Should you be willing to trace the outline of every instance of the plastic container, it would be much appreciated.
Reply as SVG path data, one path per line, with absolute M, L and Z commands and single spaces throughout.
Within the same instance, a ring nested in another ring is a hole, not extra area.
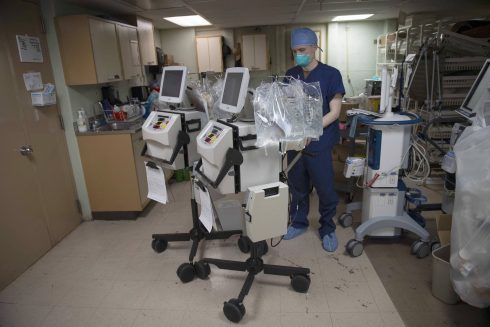
M 450 254 L 450 245 L 448 244 L 437 249 L 432 252 L 433 261 L 432 278 L 432 292 L 433 296 L 437 298 L 443 302 L 447 304 L 455 304 L 459 302 L 459 297 L 454 290 L 451 282 L 450 275 L 450 266 L 449 262 Z
M 454 152 L 450 151 L 447 153 L 446 153 L 442 160 L 441 167 L 443 170 L 451 174 L 454 174 L 456 171 L 456 160 Z
M 87 132 L 88 130 L 88 122 L 86 114 L 83 108 L 80 108 L 78 111 L 77 125 L 79 133 L 80 132 Z

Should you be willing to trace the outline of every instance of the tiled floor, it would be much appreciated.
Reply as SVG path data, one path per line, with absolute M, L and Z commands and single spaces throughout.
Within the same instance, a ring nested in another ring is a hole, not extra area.
M 190 243 L 171 244 L 166 252 L 157 255 L 150 249 L 150 234 L 157 232 L 187 231 L 190 227 L 189 183 L 171 185 L 172 202 L 166 205 L 156 205 L 144 216 L 135 221 L 122 221 L 112 222 L 96 221 L 84 223 L 9 286 L 0 293 L 0 327 L 33 326 L 51 327 L 100 326 L 136 326 L 140 327 L 159 326 L 231 326 L 222 312 L 223 301 L 237 296 L 245 277 L 245 273 L 221 271 L 214 267 L 208 280 L 198 280 L 182 285 L 175 274 L 176 267 L 187 259 Z M 345 254 L 342 245 L 336 253 L 328 254 L 322 249 L 316 230 L 318 214 L 312 209 L 312 226 L 309 232 L 297 239 L 283 242 L 277 247 L 270 249 L 264 259 L 267 263 L 290 265 L 304 265 L 311 269 L 311 285 L 308 294 L 295 293 L 290 287 L 289 278 L 259 275 L 244 303 L 248 312 L 240 324 L 251 326 L 297 326 L 346 327 L 353 326 L 392 327 L 405 326 L 366 254 L 354 259 Z M 224 241 L 206 242 L 198 255 L 239 260 L 247 257 L 238 250 L 236 244 L 237 237 Z M 343 244 L 353 236 L 353 229 L 338 229 L 339 243 Z M 313 199 L 312 208 L 318 207 Z

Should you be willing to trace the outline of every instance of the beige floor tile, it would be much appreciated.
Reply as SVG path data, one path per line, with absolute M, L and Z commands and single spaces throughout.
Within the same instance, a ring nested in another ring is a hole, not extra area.
M 32 287 L 23 288 L 19 298 L 18 303 L 36 305 L 59 305 L 64 297 L 72 290 L 73 286 L 73 280 L 62 279 L 54 280 L 50 280 L 43 278 L 45 279 L 39 279 L 39 282 L 32 285 Z
M 353 258 L 348 255 L 344 254 L 326 254 L 323 260 L 319 260 L 320 264 L 321 274 L 322 280 L 327 281 L 336 281 L 341 280 L 357 282 L 362 282 L 367 281 L 362 271 L 359 258 Z
M 128 260 L 126 265 L 118 275 L 116 280 L 125 281 L 157 281 L 159 275 L 164 267 L 164 262 L 158 258 L 147 258 L 133 257 Z
M 37 326 L 45 320 L 49 313 L 53 308 L 52 306 L 44 306 L 30 305 L 16 304 L 0 303 L 0 326 L 11 327 L 28 327 Z
M 137 281 L 115 281 L 112 288 L 99 305 L 102 307 L 107 308 L 142 309 L 145 301 L 151 288 L 153 287 L 153 282 Z
M 125 268 L 128 263 L 129 259 L 127 258 L 121 258 L 115 257 L 113 258 L 99 258 L 96 262 L 85 275 L 87 279 L 96 280 L 118 280 L 121 273 Z
M 231 322 L 228 321 L 224 315 L 221 307 L 206 312 L 200 311 L 196 311 L 190 310 L 184 314 L 179 326 L 185 327 L 188 326 L 209 326 L 218 327 L 231 326 Z
M 137 314 L 132 326 L 135 327 L 170 327 L 181 326 L 181 322 L 185 312 L 176 310 L 168 310 L 162 309 L 160 310 L 138 310 Z
M 163 281 L 161 282 L 154 282 L 153 286 L 150 290 L 143 304 L 144 309 L 148 309 L 179 310 L 183 310 L 188 309 L 194 295 L 195 289 L 194 285 L 192 283 L 183 284 L 179 281 L 171 282 Z
M 336 313 L 331 313 L 331 315 L 334 327 L 385 327 L 392 327 L 384 324 L 382 317 L 379 313 L 359 312 L 342 312 L 344 313 L 334 312 Z
M 249 327 L 249 326 L 254 327 L 261 327 L 265 326 L 270 327 L 282 327 L 281 321 L 281 317 L 280 313 L 272 312 L 267 312 L 264 310 L 258 311 L 248 310 L 243 318 L 239 324 Z M 230 324 L 233 326 L 234 324 Z M 223 315 L 224 318 L 224 314 Z
M 386 312 L 381 311 L 381 316 L 386 327 L 405 327 L 405 325 L 398 312 L 395 310 L 396 311 Z
M 38 326 L 43 327 L 82 327 L 91 326 L 90 321 L 96 312 L 96 308 L 83 308 L 64 306 L 56 306 L 48 315 L 44 321 Z
M 286 327 L 329 327 L 333 326 L 331 318 L 330 313 L 301 313 L 281 313 L 281 326 Z
M 339 280 L 335 282 L 326 282 L 324 285 L 327 299 L 331 312 L 378 312 L 378 308 L 367 282 L 351 282 Z
M 93 315 L 89 321 L 89 326 L 94 327 L 132 327 L 138 313 L 138 310 L 118 309 L 104 308 L 100 308 L 95 311 Z
M 77 307 L 99 307 L 105 297 L 109 294 L 112 289 L 114 285 L 114 281 L 102 280 L 94 280 L 90 281 L 77 281 L 73 282 L 73 286 L 67 294 L 61 298 L 60 303 L 62 305 Z
M 293 313 L 301 312 L 305 313 L 322 312 L 330 312 L 330 310 L 325 293 L 323 284 L 321 279 L 312 279 L 309 289 L 307 293 L 298 293 L 293 290 L 291 286 L 286 288 L 281 288 L 280 292 L 281 296 L 281 313 Z

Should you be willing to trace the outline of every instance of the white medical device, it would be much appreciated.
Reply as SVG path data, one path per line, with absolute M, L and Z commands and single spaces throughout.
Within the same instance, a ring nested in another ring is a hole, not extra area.
M 203 160 L 197 165 L 202 175 L 212 187 L 222 194 L 238 193 L 247 191 L 248 187 L 275 182 L 279 181 L 279 175 L 281 171 L 281 157 L 278 145 L 265 148 L 258 148 L 254 145 L 256 138 L 255 122 L 249 122 L 218 120 L 219 121 L 209 121 L 199 134 L 197 138 L 197 150 Z M 225 77 L 223 94 L 219 105 L 221 109 L 233 113 L 239 113 L 243 106 L 247 92 L 249 77 L 249 72 L 247 68 L 237 68 L 228 68 Z
M 363 184 L 364 186 L 362 203 L 356 202 L 349 203 L 346 208 L 346 212 L 339 217 L 339 221 L 344 227 L 352 225 L 352 211 L 362 209 L 362 223 L 356 230 L 356 237 L 348 242 L 346 246 L 348 252 L 353 256 L 359 256 L 363 250 L 362 242 L 365 236 L 384 237 L 399 236 L 402 228 L 418 235 L 421 239 L 412 252 L 422 258 L 430 253 L 429 233 L 405 212 L 405 204 L 410 191 L 399 177 L 399 171 L 403 168 L 407 168 L 408 156 L 410 148 L 411 128 L 421 121 L 417 115 L 410 113 L 392 113 L 393 96 L 396 85 L 397 70 L 394 68 L 393 76 L 389 74 L 385 65 L 382 70 L 381 102 L 380 110 L 384 115 L 379 118 L 357 117 L 362 124 L 369 126 L 368 140 Z M 410 193 L 412 201 L 421 201 L 424 197 L 420 194 L 414 195 Z M 348 162 L 345 168 L 347 173 L 353 170 L 354 162 Z
M 168 66 L 163 68 L 160 88 L 159 101 L 161 102 L 176 103 L 180 103 L 183 101 L 184 91 L 186 85 L 187 69 L 185 66 Z
M 145 154 L 150 157 L 157 159 L 164 167 L 175 170 L 192 166 L 193 162 L 199 160 L 196 145 L 196 138 L 201 129 L 208 121 L 206 107 L 201 105 L 203 101 L 199 103 L 195 100 L 199 107 L 171 109 L 164 109 L 151 112 L 142 127 L 143 138 L 146 142 L 146 149 Z M 163 70 L 159 100 L 158 106 L 165 108 L 167 103 L 180 103 L 184 96 L 184 91 L 186 88 L 186 76 L 187 68 L 182 66 L 177 66 L 173 67 L 165 67 Z

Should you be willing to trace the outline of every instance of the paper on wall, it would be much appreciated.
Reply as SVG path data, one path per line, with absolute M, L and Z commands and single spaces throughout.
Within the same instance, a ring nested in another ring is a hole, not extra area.
M 205 190 L 203 191 L 200 187 L 199 189 L 199 195 L 201 206 L 201 212 L 199 218 L 200 221 L 204 226 L 208 232 L 211 232 L 214 219 L 214 215 L 210 197 L 209 193 Z
M 43 63 L 43 56 L 39 37 L 28 36 L 26 35 L 16 35 L 18 50 L 20 59 L 20 62 Z
M 146 172 L 147 176 L 148 190 L 148 195 L 147 197 L 163 204 L 166 204 L 168 200 L 166 186 L 164 171 L 161 167 L 155 165 L 155 168 L 148 166 L 146 160 L 145 162 Z
M 32 72 L 28 73 L 24 73 L 23 76 L 25 86 L 27 91 L 31 91 L 44 89 L 43 88 L 42 78 L 40 72 Z

